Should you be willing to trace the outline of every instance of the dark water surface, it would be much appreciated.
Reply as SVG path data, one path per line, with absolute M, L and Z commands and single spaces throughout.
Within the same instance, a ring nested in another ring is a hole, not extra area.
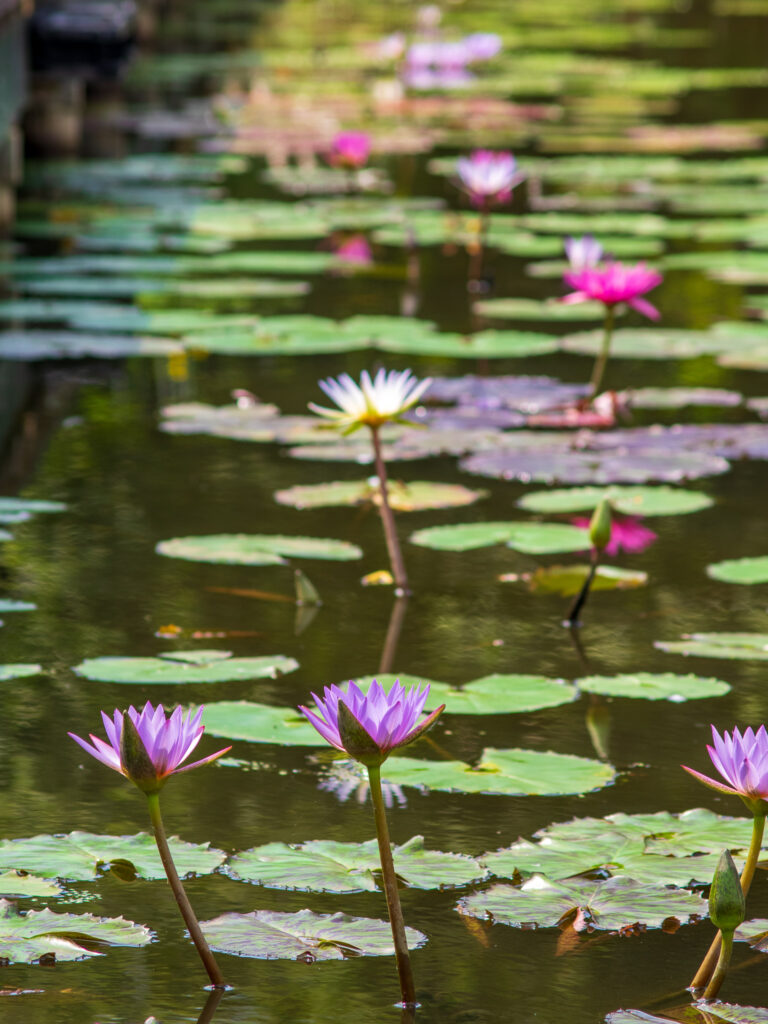
M 428 374 L 548 373 L 568 381 L 584 381 L 591 365 L 587 356 L 556 356 L 475 363 L 355 352 L 323 357 L 155 360 L 57 365 L 44 371 L 47 393 L 61 396 L 58 424 L 24 479 L 22 494 L 68 502 L 68 511 L 20 525 L 2 551 L 2 596 L 36 602 L 38 611 L 4 617 L 2 662 L 40 662 L 44 675 L 5 683 L 0 729 L 0 835 L 7 838 L 77 829 L 128 835 L 149 827 L 142 798 L 131 785 L 83 755 L 65 733 L 96 731 L 99 709 L 153 700 L 192 702 L 248 699 L 284 706 L 306 700 L 310 689 L 377 671 L 394 601 L 389 588 L 361 588 L 360 577 L 387 564 L 378 516 L 363 509 L 292 510 L 275 504 L 273 491 L 299 483 L 358 478 L 367 472 L 351 464 L 292 461 L 281 447 L 201 436 L 171 436 L 157 431 L 158 409 L 174 401 L 228 402 L 232 388 L 245 388 L 295 414 L 319 398 L 318 377 L 380 365 Z M 759 662 L 685 660 L 655 649 L 652 642 L 697 630 L 765 630 L 766 589 L 720 584 L 703 573 L 709 561 L 765 552 L 765 462 L 741 462 L 726 474 L 692 483 L 716 500 L 708 511 L 648 521 L 660 538 L 649 550 L 614 560 L 650 574 L 647 588 L 591 596 L 578 648 L 560 622 L 567 602 L 495 580 L 501 572 L 522 572 L 573 556 L 534 559 L 499 546 L 460 554 L 404 545 L 412 582 L 393 670 L 458 683 L 494 672 L 532 673 L 572 679 L 590 673 L 689 671 L 726 679 L 734 688 L 725 698 L 678 703 L 619 699 L 598 702 L 609 758 L 620 773 L 614 785 L 583 797 L 504 797 L 406 791 L 407 805 L 390 812 L 394 840 L 423 833 L 430 848 L 478 854 L 572 817 L 704 807 L 738 816 L 739 802 L 708 792 L 679 769 L 680 761 L 704 768 L 709 725 L 757 724 L 766 717 L 765 671 Z M 645 1007 L 685 986 L 713 933 L 709 922 L 625 938 L 596 931 L 568 947 L 556 929 L 484 928 L 454 910 L 460 891 L 413 891 L 402 891 L 406 921 L 430 937 L 413 957 L 423 1021 L 450 1024 L 536 1020 L 593 1023 L 619 1007 Z M 2 987 L 43 991 L 3 1000 L 2 1015 L 11 1024 L 137 1024 L 152 1015 L 164 1024 L 197 1020 L 205 998 L 204 977 L 164 882 L 124 882 L 109 873 L 96 884 L 72 886 L 73 909 L 149 924 L 159 940 L 143 949 L 113 949 L 83 963 L 5 968 Z M 252 772 L 219 766 L 174 779 L 163 795 L 168 832 L 231 852 L 271 841 L 373 838 L 371 807 L 320 789 L 316 750 L 238 743 L 232 755 L 259 764 Z M 397 1019 L 394 961 L 385 957 L 313 965 L 220 957 L 233 989 L 218 1006 L 216 1022 L 372 1024 Z M 156 542 L 173 536 L 227 532 L 294 533 L 351 540 L 365 552 L 361 562 L 301 562 L 324 599 L 315 619 L 297 635 L 293 605 L 217 592 L 214 588 L 246 588 L 292 594 L 290 570 L 187 563 L 155 555 Z M 191 647 L 221 647 L 241 655 L 282 654 L 297 658 L 299 670 L 276 680 L 180 687 L 122 686 L 85 681 L 71 671 L 85 657 L 152 654 Z M 597 704 L 586 695 L 570 705 L 528 714 L 445 718 L 434 739 L 455 757 L 473 761 L 485 747 L 526 747 L 596 757 L 586 722 Z M 706 29 L 707 44 L 692 49 L 617 47 L 633 59 L 702 67 L 758 66 L 764 59 L 762 19 L 723 17 L 704 3 L 644 15 L 651 25 Z M 265 908 L 384 917 L 384 894 L 324 895 L 269 890 L 214 875 L 189 881 L 189 894 L 201 918 Z M 467 509 L 402 514 L 400 536 L 437 523 L 513 518 L 525 485 L 470 477 L 445 458 L 393 466 L 394 476 L 486 487 L 489 498 Z M 403 286 L 402 250 L 387 250 L 393 277 L 319 276 L 300 310 L 343 318 L 359 312 L 398 313 Z M 451 331 L 471 326 L 465 257 L 430 248 L 423 254 L 418 314 Z M 761 374 L 720 368 L 708 358 L 677 362 L 614 361 L 608 383 L 717 386 L 759 396 L 766 388 Z M 713 319 L 739 315 L 739 286 L 718 285 L 697 274 L 669 273 L 658 296 L 667 326 L 705 326 Z M 663 121 L 687 123 L 760 117 L 765 108 L 762 88 L 688 93 Z M 493 255 L 497 295 L 560 295 L 560 281 L 525 278 L 523 260 Z M 426 157 L 401 156 L 376 161 L 420 192 L 449 195 L 449 186 L 425 172 Z M 756 1006 L 766 1001 L 765 967 L 751 967 L 728 981 L 723 998 Z M 235 196 L 279 195 L 258 183 L 263 162 L 258 159 L 225 186 Z M 195 79 L 145 92 L 157 107 L 211 84 Z M 360 36 L 371 39 L 393 25 L 376 5 L 362 5 Z M 480 28 L 506 30 L 507 7 L 477 5 Z M 750 898 L 749 916 L 768 915 L 768 896 L 761 873 Z M 183 12 L 179 7 L 156 45 L 170 49 Z M 740 418 L 742 413 L 685 410 L 687 420 Z M 255 636 L 189 639 L 193 631 L 255 632 Z M 642 412 L 636 423 L 673 422 L 675 413 Z M 169 623 L 185 631 L 178 641 L 155 637 Z M 256 299 L 244 307 L 275 312 Z

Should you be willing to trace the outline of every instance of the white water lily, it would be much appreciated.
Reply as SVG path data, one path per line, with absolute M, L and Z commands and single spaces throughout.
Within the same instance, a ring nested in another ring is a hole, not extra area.
M 599 264 L 603 256 L 603 247 L 592 235 L 586 235 L 580 238 L 570 237 L 565 240 L 564 246 L 569 264 L 571 269 L 576 270 L 595 267 Z
M 403 413 L 416 404 L 431 383 L 431 377 L 420 381 L 408 370 L 387 372 L 381 368 L 372 379 L 367 371 L 363 371 L 359 385 L 347 374 L 321 381 L 319 385 L 329 398 L 337 405 L 339 409 L 330 409 L 309 402 L 309 408 L 314 412 L 332 421 L 334 425 L 348 434 L 364 425 L 374 428 L 388 422 L 397 421 Z

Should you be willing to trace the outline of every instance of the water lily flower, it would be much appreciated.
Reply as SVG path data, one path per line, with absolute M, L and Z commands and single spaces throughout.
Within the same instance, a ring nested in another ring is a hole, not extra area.
M 162 704 L 155 708 L 148 701 L 140 713 L 132 705 L 125 713 L 115 709 L 112 719 L 103 711 L 102 716 L 108 742 L 90 733 L 91 744 L 72 733 L 68 733 L 83 749 L 108 767 L 124 775 L 146 792 L 157 792 L 169 777 L 210 763 L 229 751 L 230 746 L 198 761 L 186 765 L 182 764 L 197 746 L 205 730 L 201 722 L 203 708 L 185 714 L 178 706 L 168 718 Z M 133 750 L 127 742 L 125 716 L 131 721 L 140 745 Z
M 357 234 L 347 239 L 336 247 L 334 255 L 337 260 L 351 266 L 369 266 L 373 260 L 371 247 L 364 235 Z
M 328 156 L 328 160 L 331 165 L 349 170 L 355 170 L 364 166 L 370 156 L 371 146 L 370 136 L 366 132 L 352 131 L 339 132 L 333 139 Z
M 462 43 L 466 57 L 469 62 L 488 60 L 497 55 L 502 50 L 502 39 L 497 33 L 477 32 L 463 38 Z
M 568 237 L 564 244 L 567 258 L 571 269 L 576 271 L 597 266 L 603 255 L 603 247 L 592 235 L 586 235 L 580 238 Z
M 610 539 L 604 548 L 604 552 L 610 557 L 617 555 L 622 550 L 628 553 L 635 553 L 643 551 L 657 540 L 658 535 L 643 525 L 639 517 L 631 516 L 619 517 L 614 514 L 611 525 Z M 589 527 L 590 519 L 585 517 L 578 517 L 571 520 L 574 525 L 585 529 Z
M 736 727 L 731 735 L 725 730 L 721 736 L 712 725 L 713 746 L 706 746 L 712 762 L 726 783 L 711 778 L 686 766 L 682 766 L 687 772 L 711 788 L 721 792 L 739 796 L 755 814 L 765 815 L 768 810 L 768 734 L 762 724 L 756 733 L 750 726 L 742 735 Z
M 641 296 L 659 285 L 662 280 L 662 275 L 641 262 L 633 266 L 614 261 L 606 261 L 600 265 L 588 264 L 565 272 L 564 281 L 575 290 L 561 299 L 565 303 L 578 303 L 590 300 L 596 300 L 611 308 L 621 303 L 625 303 L 652 320 L 658 319 L 660 315 L 658 310 Z
M 430 377 L 418 382 L 410 370 L 387 372 L 380 368 L 372 380 L 367 371 L 363 371 L 359 385 L 347 374 L 341 374 L 337 379 L 331 378 L 319 382 L 320 387 L 339 409 L 329 409 L 309 402 L 309 408 L 314 412 L 330 420 L 347 435 L 365 424 L 374 429 L 388 422 L 399 421 L 403 414 L 417 402 L 432 382 Z
M 476 150 L 467 157 L 458 158 L 456 169 L 461 184 L 475 206 L 482 207 L 504 203 L 509 200 L 513 188 L 522 180 L 523 176 L 517 169 L 515 158 L 510 152 L 496 152 L 485 150 Z
M 392 684 L 388 693 L 375 679 L 365 694 L 355 682 L 350 682 L 346 690 L 336 685 L 324 688 L 324 699 L 312 694 L 318 711 L 300 705 L 300 710 L 328 743 L 366 765 L 379 765 L 395 750 L 413 742 L 430 729 L 444 709 L 444 704 L 423 719 L 421 715 L 431 687 L 414 686 L 408 689 L 398 681 Z

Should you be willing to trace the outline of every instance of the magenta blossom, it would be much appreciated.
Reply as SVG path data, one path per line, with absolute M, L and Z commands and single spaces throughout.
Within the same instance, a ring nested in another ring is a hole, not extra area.
M 604 550 L 609 557 L 615 556 L 622 550 L 628 553 L 635 553 L 643 551 L 657 540 L 657 534 L 643 525 L 638 517 L 631 516 L 619 517 L 614 514 L 611 524 L 611 532 L 610 539 Z M 586 529 L 590 526 L 590 518 L 580 517 L 572 520 L 573 525 Z
M 420 718 L 431 687 L 414 686 L 407 690 L 399 681 L 393 682 L 388 694 L 377 681 L 373 680 L 366 694 L 351 680 L 346 690 L 336 685 L 324 688 L 324 700 L 312 693 L 319 714 L 301 705 L 299 709 L 329 744 L 367 765 L 380 765 L 394 750 L 409 744 L 424 734 L 434 723 L 444 709 L 442 705 L 426 717 Z
M 68 733 L 83 749 L 107 766 L 127 777 L 146 792 L 157 792 L 170 775 L 184 772 L 209 763 L 229 751 L 228 747 L 191 764 L 181 766 L 198 744 L 204 731 L 201 721 L 203 707 L 194 714 L 190 711 L 184 714 L 178 706 L 168 718 L 161 703 L 155 708 L 148 701 L 140 713 L 132 705 L 126 712 L 141 746 L 129 750 L 131 764 L 126 764 L 128 744 L 124 742 L 124 713 L 116 709 L 112 718 L 102 711 L 102 718 L 109 743 L 90 733 L 91 744 L 72 733 Z
M 358 234 L 347 239 L 335 248 L 334 255 L 337 260 L 351 266 L 369 266 L 373 261 L 371 248 L 365 236 Z
M 565 272 L 564 281 L 575 290 L 563 298 L 563 303 L 576 303 L 592 300 L 596 300 L 611 308 L 620 303 L 625 303 L 651 319 L 658 319 L 660 314 L 656 308 L 640 297 L 661 283 L 662 275 L 649 268 L 642 262 L 632 266 L 613 261 L 607 261 L 597 265 L 583 265 L 577 269 L 572 269 Z
M 328 156 L 330 165 L 350 170 L 358 169 L 365 165 L 369 157 L 371 149 L 370 137 L 367 133 L 355 131 L 347 131 L 339 133 L 333 138 Z
M 724 731 L 722 739 L 712 725 L 713 746 L 706 747 L 712 762 L 728 785 L 713 779 L 686 766 L 682 766 L 687 772 L 717 791 L 739 796 L 755 814 L 765 815 L 768 801 L 768 737 L 765 726 L 761 725 L 756 734 L 750 726 L 742 735 L 736 727 L 731 735 Z
M 524 177 L 518 170 L 514 156 L 509 152 L 497 152 L 485 150 L 476 150 L 467 157 L 458 158 L 456 169 L 461 184 L 475 206 L 484 207 L 505 203 L 510 199 L 512 190 Z

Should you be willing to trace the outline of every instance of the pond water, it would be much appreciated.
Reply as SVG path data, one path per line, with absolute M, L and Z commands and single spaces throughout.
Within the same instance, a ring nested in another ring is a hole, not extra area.
M 604 561 L 648 575 L 646 586 L 593 593 L 575 634 L 561 625 L 570 599 L 498 578 L 585 560 L 583 554 L 529 554 L 498 544 L 461 552 L 410 543 L 413 531 L 451 523 L 571 519 L 525 511 L 516 503 L 549 481 L 471 474 L 448 453 L 390 463 L 392 479 L 460 484 L 486 493 L 468 507 L 402 512 L 397 518 L 413 594 L 396 601 L 391 587 L 361 586 L 361 576 L 388 567 L 379 516 L 372 506 L 295 508 L 273 499 L 279 489 L 369 476 L 370 464 L 290 457 L 291 443 L 159 430 L 162 408 L 183 403 L 229 404 L 236 388 L 295 416 L 320 399 L 319 378 L 381 366 L 439 378 L 546 375 L 579 385 L 588 381 L 592 357 L 566 350 L 512 358 L 456 358 L 404 342 L 390 322 L 380 332 L 401 339 L 394 351 L 317 344 L 305 354 L 256 349 L 253 318 L 300 314 L 337 319 L 381 315 L 433 321 L 440 332 L 525 331 L 560 339 L 601 323 L 490 318 L 477 303 L 494 298 L 548 299 L 565 293 L 559 271 L 538 276 L 530 265 L 559 259 L 565 234 L 607 235 L 622 258 L 654 258 L 664 273 L 656 332 L 608 367 L 610 388 L 717 388 L 738 393 L 731 406 L 637 407 L 628 426 L 718 423 L 763 429 L 744 399 L 765 395 L 767 246 L 765 3 L 599 3 L 586 19 L 575 2 L 447 4 L 438 33 L 499 32 L 505 46 L 465 91 L 407 90 L 399 102 L 394 66 L 362 47 L 399 29 L 414 34 L 414 5 L 316 3 L 246 6 L 228 1 L 169 8 L 87 137 L 94 164 L 30 166 L 6 298 L 78 303 L 77 308 L 5 307 L 0 352 L 30 342 L 86 346 L 85 358 L 37 362 L 41 398 L 26 420 L 41 433 L 22 469 L 9 465 L 5 477 L 24 498 L 64 502 L 67 509 L 6 526 L 0 598 L 34 603 L 35 610 L 3 612 L 3 663 L 40 664 L 41 673 L 3 683 L 0 833 L 6 839 L 76 830 L 122 836 L 149 829 L 142 798 L 130 784 L 86 757 L 66 734 L 99 731 L 99 710 L 162 699 L 167 705 L 240 701 L 293 708 L 324 685 L 388 671 L 458 685 L 496 673 L 575 679 L 631 673 L 694 673 L 730 684 L 727 694 L 684 701 L 578 693 L 562 705 L 517 713 L 447 714 L 409 757 L 483 763 L 483 751 L 519 748 L 586 757 L 603 780 L 579 796 L 567 765 L 548 784 L 553 795 L 501 795 L 420 788 L 399 776 L 389 823 L 396 844 L 422 834 L 429 849 L 479 856 L 569 819 L 704 808 L 741 817 L 740 801 L 705 789 L 680 769 L 681 762 L 707 772 L 709 727 L 757 726 L 767 714 L 762 661 L 683 656 L 653 646 L 696 632 L 760 633 L 766 629 L 766 588 L 723 582 L 706 574 L 708 564 L 765 553 L 766 443 L 757 433 L 747 450 L 731 437 L 732 463 L 695 475 L 689 454 L 678 477 L 660 460 L 640 483 L 672 483 L 713 499 L 698 512 L 644 518 L 657 540 Z M 688 1001 L 684 991 L 714 933 L 709 920 L 621 935 L 606 930 L 510 927 L 455 912 L 459 900 L 500 881 L 492 878 L 458 887 L 401 890 L 406 923 L 429 936 L 413 957 L 422 1022 L 597 1021 L 622 1007 L 656 1012 Z M 151 927 L 157 940 L 141 948 L 113 947 L 81 962 L 7 966 L 3 978 L 5 1020 L 51 1024 L 197 1021 L 205 1002 L 204 976 L 164 880 L 129 880 L 119 866 L 90 881 L 66 881 L 62 897 L 21 901 L 21 907 L 125 918 Z M 355 781 L 333 788 L 334 762 L 325 748 L 236 741 L 225 762 L 172 780 L 163 795 L 168 833 L 231 853 L 274 842 L 372 840 L 372 810 Z M 394 958 L 384 956 L 311 963 L 219 955 L 232 989 L 216 1008 L 216 1022 L 378 1022 L 399 1019 Z M 513 149 L 528 178 L 500 215 L 483 259 L 481 295 L 468 288 L 469 258 L 455 222 L 429 209 L 471 212 L 444 168 L 474 145 Z M 98 682 L 72 672 L 84 659 L 214 649 L 245 657 L 284 655 L 299 667 L 275 678 L 179 685 Z M 168 538 L 227 533 L 280 534 L 341 539 L 362 549 L 360 559 L 257 567 L 162 558 L 155 546 Z M 201 919 L 267 909 L 385 918 L 383 892 L 299 892 L 248 884 L 219 871 L 190 878 L 187 889 Z M 322 153 L 338 127 L 363 127 L 375 138 L 372 164 L 391 188 L 342 200 L 317 192 Z M 296 266 L 273 276 L 280 260 L 214 266 L 226 253 L 328 253 L 362 234 L 371 248 L 371 265 Z M 182 351 L 167 309 L 243 315 L 245 321 L 216 324 Z M 721 998 L 747 1007 L 765 1003 L 765 966 L 758 961 L 729 976 Z M 166 338 L 169 355 L 91 359 L 94 345 L 133 334 Z M 306 166 L 306 195 L 291 196 L 297 170 L 267 181 L 266 168 L 297 152 Z M 322 596 L 320 607 L 295 607 L 293 568 L 300 567 Z M 107 328 L 107 319 L 132 309 L 159 314 L 156 326 Z M 759 872 L 747 905 L 750 919 L 768 915 L 765 877 Z M 386 243 L 386 204 L 396 241 L 421 232 L 425 244 L 412 250 Z M 451 452 L 473 450 L 461 425 L 447 438 Z M 150 261 L 158 250 L 190 265 L 165 270 Z M 274 282 L 308 282 L 303 294 L 275 294 Z M 503 451 L 504 437 L 493 427 L 481 450 Z M 300 204 L 298 216 L 262 205 L 257 200 Z M 211 280 L 230 283 L 230 295 L 206 295 Z M 672 359 L 674 340 L 703 354 Z M 632 312 L 620 324 L 643 329 L 649 322 Z M 279 222 L 278 231 L 253 226 L 259 217 Z M 738 967 L 756 955 L 740 944 Z M 634 465 L 626 444 L 616 462 Z

